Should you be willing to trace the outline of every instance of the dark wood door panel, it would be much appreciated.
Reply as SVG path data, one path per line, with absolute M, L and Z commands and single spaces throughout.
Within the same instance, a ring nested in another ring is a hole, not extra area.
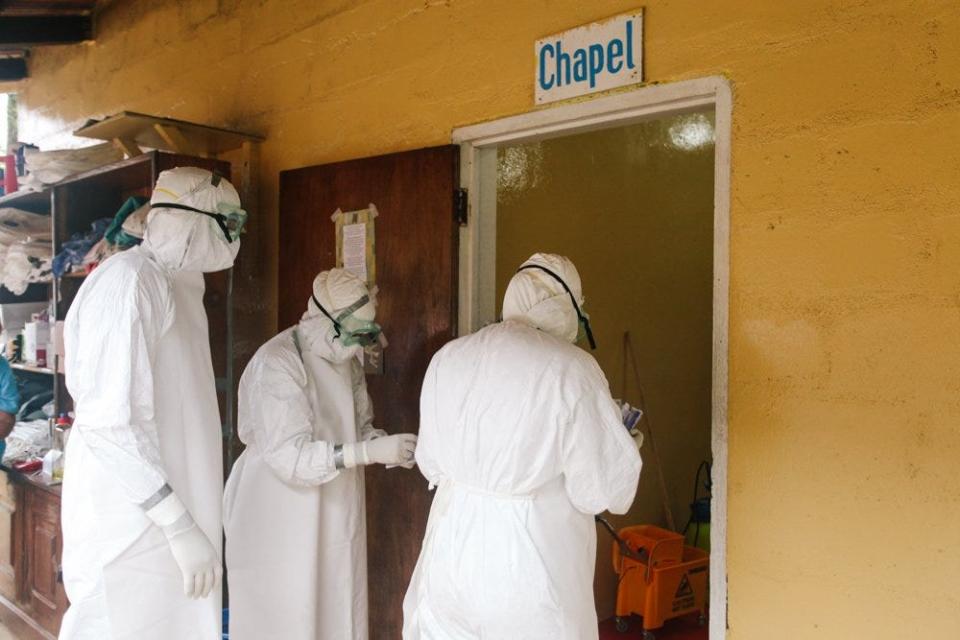
M 456 325 L 457 229 L 453 216 L 453 193 L 458 184 L 458 147 L 443 146 L 281 172 L 280 194 L 279 327 L 288 327 L 299 319 L 310 295 L 313 278 L 319 271 L 335 266 L 334 225 L 330 218 L 337 207 L 345 211 L 365 208 L 372 202 L 380 212 L 376 222 L 376 264 L 379 293 L 377 319 L 390 343 L 385 355 L 384 375 L 367 377 L 379 427 L 393 433 L 418 431 L 420 386 L 432 354 L 453 337 Z M 419 552 L 432 496 L 418 470 L 367 468 L 367 507 L 371 638 L 400 638 L 402 625 L 402 600 Z

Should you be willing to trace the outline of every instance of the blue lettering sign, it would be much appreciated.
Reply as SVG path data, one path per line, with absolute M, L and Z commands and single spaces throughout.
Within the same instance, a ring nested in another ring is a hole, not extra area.
M 592 89 L 596 86 L 596 75 L 602 71 L 604 67 L 604 47 L 599 44 L 592 44 L 589 48 L 589 73 L 589 84 Z
M 623 62 L 619 60 L 623 55 L 623 42 L 619 39 L 613 39 L 608 43 L 607 50 L 607 69 L 609 73 L 614 74 L 620 71 L 623 66 Z
M 560 41 L 557 41 L 556 45 L 557 57 L 556 73 L 557 77 L 557 82 L 559 86 L 568 85 L 571 83 L 571 62 L 570 55 L 562 51 L 562 46 Z
M 587 51 L 584 49 L 577 49 L 573 54 L 574 63 L 573 68 L 573 74 L 575 82 L 581 82 L 587 80 Z
M 619 76 L 637 77 L 637 60 L 635 54 L 635 19 L 628 19 L 613 29 L 595 37 L 595 41 L 585 43 L 575 49 L 564 51 L 564 45 L 572 48 L 570 41 L 558 35 L 549 41 L 540 41 L 537 57 L 537 86 L 539 91 L 549 91 L 583 83 L 591 89 L 601 86 L 610 86 L 618 80 L 622 83 L 629 78 L 613 78 Z M 573 42 L 583 43 L 582 39 Z
M 552 75 L 547 80 L 547 72 L 546 68 L 547 64 L 547 57 L 548 53 L 552 55 L 554 53 L 554 49 L 552 45 L 548 43 L 541 48 L 539 58 L 539 81 L 540 87 L 544 90 L 548 90 L 552 88 L 554 83 L 554 78 Z

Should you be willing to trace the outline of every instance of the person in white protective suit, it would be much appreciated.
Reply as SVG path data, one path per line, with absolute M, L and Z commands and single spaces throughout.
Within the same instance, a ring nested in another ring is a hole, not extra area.
M 367 640 L 368 632 L 366 528 L 363 466 L 371 463 L 412 466 L 417 437 L 412 434 L 389 435 L 373 426 L 373 413 L 359 356 L 362 347 L 379 339 L 380 328 L 374 322 L 376 303 L 363 280 L 344 270 L 334 269 L 317 275 L 306 310 L 298 324 L 278 334 L 259 349 L 242 375 L 239 391 L 239 435 L 246 447 L 230 474 L 224 496 L 227 574 L 230 597 L 230 633 L 232 640 Z
M 422 386 L 417 464 L 430 484 L 437 487 L 421 553 L 404 601 L 404 640 L 458 640 L 501 639 L 586 640 L 599 637 L 593 594 L 596 536 L 594 515 L 606 510 L 625 514 L 634 499 L 641 467 L 637 445 L 621 422 L 621 411 L 610 395 L 607 380 L 593 357 L 574 345 L 581 323 L 592 343 L 586 316 L 581 311 L 583 300 L 579 275 L 568 258 L 536 253 L 513 277 L 504 296 L 503 321 L 445 345 L 433 358 Z
M 59 640 L 212 640 L 221 634 L 221 512 L 222 478 L 221 427 L 203 298 L 203 273 L 231 268 L 239 248 L 239 233 L 245 219 L 236 190 L 228 181 L 203 169 L 182 167 L 160 173 L 153 194 L 143 244 L 109 258 L 84 281 L 67 315 L 65 326 L 66 384 L 75 404 L 76 419 L 67 448 L 62 500 L 63 577 L 70 604 L 62 624 Z

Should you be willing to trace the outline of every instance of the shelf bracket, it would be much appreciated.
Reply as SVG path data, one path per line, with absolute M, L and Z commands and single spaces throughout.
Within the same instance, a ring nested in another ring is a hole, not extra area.
M 113 145 L 118 149 L 124 153 L 126 157 L 131 158 L 139 155 L 143 152 L 138 145 L 132 140 L 128 138 L 122 138 L 118 137 L 113 139 Z

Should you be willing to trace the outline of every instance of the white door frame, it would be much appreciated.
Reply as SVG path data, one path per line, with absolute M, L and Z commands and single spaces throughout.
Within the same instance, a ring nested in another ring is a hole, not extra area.
M 468 190 L 468 224 L 461 228 L 459 264 L 459 334 L 464 335 L 479 328 L 492 319 L 494 287 L 491 275 L 495 261 L 495 217 L 491 214 L 496 206 L 495 180 L 486 179 L 496 172 L 496 147 L 502 144 L 513 144 L 630 124 L 634 122 L 713 107 L 715 111 L 715 147 L 712 420 L 713 483 L 711 513 L 710 606 L 710 640 L 724 640 L 726 636 L 727 608 L 727 440 L 729 269 L 729 223 L 732 99 L 730 84 L 724 77 L 715 76 L 705 78 L 644 87 L 613 95 L 536 110 L 531 112 L 455 129 L 451 140 L 461 147 L 461 185 Z

